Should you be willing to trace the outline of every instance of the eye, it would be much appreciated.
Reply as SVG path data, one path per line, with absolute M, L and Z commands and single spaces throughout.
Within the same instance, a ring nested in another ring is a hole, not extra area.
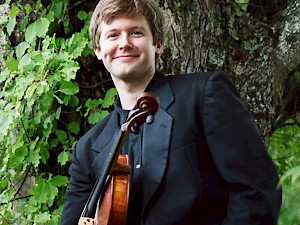
M 138 37 L 143 36 L 143 32 L 139 30 L 134 30 L 132 33 L 133 36 L 137 36 Z
M 117 33 L 110 33 L 107 35 L 107 39 L 114 39 L 119 36 L 118 35 Z

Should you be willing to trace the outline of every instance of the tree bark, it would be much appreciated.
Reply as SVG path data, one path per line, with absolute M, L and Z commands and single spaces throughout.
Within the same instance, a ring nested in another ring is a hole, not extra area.
M 279 110 L 284 101 L 283 96 L 284 87 L 288 76 L 300 62 L 300 2 L 292 0 L 285 1 L 284 8 L 262 15 L 263 11 L 258 16 L 244 11 L 239 5 L 232 1 L 205 0 L 201 1 L 191 0 L 178 1 L 170 0 L 160 0 L 159 2 L 165 13 L 167 24 L 166 47 L 159 63 L 159 68 L 166 73 L 173 74 L 212 70 L 223 70 L 229 73 L 236 85 L 241 97 L 254 117 L 264 138 L 268 138 L 272 131 L 272 125 L 279 114 Z
M 249 0 L 247 12 L 232 0 L 156 0 L 164 10 L 166 18 L 166 48 L 159 61 L 159 69 L 167 74 L 186 73 L 213 70 L 224 70 L 231 76 L 243 100 L 255 119 L 264 138 L 268 138 L 274 129 L 274 123 L 282 111 L 291 111 L 284 108 L 293 104 L 294 99 L 300 99 L 295 96 L 300 88 L 292 82 L 289 76 L 300 63 L 300 0 Z M 86 91 L 81 88 L 82 96 L 93 96 L 100 91 L 102 96 L 111 82 L 106 82 L 102 89 L 93 84 L 100 84 L 109 79 L 109 75 L 96 59 L 78 59 L 82 65 L 77 78 L 80 86 L 89 87 Z M 86 1 L 85 5 L 94 6 L 95 1 Z M 0 49 L 4 49 L 4 40 L 0 45 Z M 0 62 L 0 69 L 4 67 L 4 62 Z M 81 9 L 84 5 L 79 5 Z

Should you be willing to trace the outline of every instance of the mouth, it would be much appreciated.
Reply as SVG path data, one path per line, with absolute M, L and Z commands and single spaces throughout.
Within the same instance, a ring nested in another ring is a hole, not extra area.
M 120 55 L 113 58 L 116 59 L 123 59 L 136 58 L 139 56 L 137 55 Z

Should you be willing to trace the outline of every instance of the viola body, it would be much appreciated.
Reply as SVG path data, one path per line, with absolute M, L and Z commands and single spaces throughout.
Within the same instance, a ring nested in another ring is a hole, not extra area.
M 96 211 L 95 220 L 95 225 L 125 225 L 126 221 L 128 205 L 129 196 L 130 180 L 130 175 L 131 174 L 121 168 L 119 169 L 115 169 L 112 173 L 110 180 L 101 204 L 101 206 L 99 202 L 99 207 Z M 125 169 L 126 167 L 130 170 L 128 155 L 119 155 L 118 159 L 117 161 L 119 165 L 123 165 Z
M 113 167 L 111 172 L 107 179 L 105 186 L 105 193 L 102 200 L 98 200 L 95 218 L 81 217 L 77 225 L 125 225 L 126 221 L 128 206 L 129 197 L 130 179 L 130 168 L 128 155 L 119 155 L 117 160 L 117 164 Z

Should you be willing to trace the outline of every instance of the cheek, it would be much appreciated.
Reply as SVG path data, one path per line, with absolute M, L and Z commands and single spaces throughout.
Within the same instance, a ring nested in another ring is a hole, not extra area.
M 157 51 L 155 47 L 153 45 L 149 45 L 148 48 L 148 57 L 152 59 L 156 57 L 154 56 L 158 53 L 155 51 Z
M 102 59 L 107 58 L 108 58 L 112 57 L 115 52 L 117 48 L 116 46 L 111 43 L 103 42 L 101 44 L 100 42 L 101 51 L 101 55 Z

